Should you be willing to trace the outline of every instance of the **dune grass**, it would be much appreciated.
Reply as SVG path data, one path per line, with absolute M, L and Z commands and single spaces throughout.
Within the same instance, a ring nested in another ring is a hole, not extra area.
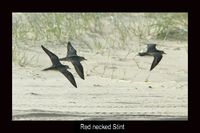
M 81 47 L 86 48 L 93 52 L 98 52 L 103 54 L 107 51 L 115 49 L 130 49 L 130 45 L 136 45 L 134 46 L 139 47 L 144 44 L 153 40 L 175 40 L 182 41 L 187 40 L 188 30 L 188 13 L 13 13 L 12 35 L 13 43 L 13 62 L 22 66 L 26 66 L 29 60 L 34 57 L 27 57 L 26 52 L 20 51 L 20 54 L 17 45 L 27 45 L 31 47 L 38 47 L 41 43 L 45 42 L 45 44 L 54 45 L 61 45 L 66 44 L 69 40 L 74 42 Z M 129 54 L 127 52 L 127 57 Z

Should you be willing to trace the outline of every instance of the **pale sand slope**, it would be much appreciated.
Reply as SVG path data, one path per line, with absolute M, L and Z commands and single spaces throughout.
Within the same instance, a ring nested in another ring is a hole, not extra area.
M 61 73 L 54 71 L 45 72 L 41 70 L 51 65 L 50 59 L 39 46 L 30 50 L 30 54 L 37 54 L 39 57 L 38 63 L 34 66 L 21 67 L 13 65 L 13 89 L 12 93 L 13 115 L 13 120 L 166 120 L 170 119 L 174 120 L 187 119 L 188 115 L 188 56 L 184 47 L 173 45 L 173 47 L 168 47 L 164 48 L 166 53 L 159 64 L 151 73 L 147 83 L 145 81 L 150 72 L 149 69 L 153 59 L 152 57 L 135 57 L 135 61 L 133 59 L 136 53 L 131 53 L 125 58 L 123 57 L 127 54 L 127 50 L 120 50 L 110 51 L 110 55 L 105 54 L 91 53 L 86 50 L 82 50 L 77 48 L 78 54 L 87 58 L 87 61 L 82 63 L 85 70 L 85 80 L 82 80 L 76 73 L 73 67 L 70 63 L 62 63 L 68 65 L 72 68 L 69 71 L 73 73 L 78 86 L 78 88 L 74 88 L 69 82 Z M 56 48 L 56 46 L 47 46 L 47 48 L 54 52 L 60 57 L 66 56 L 66 47 Z M 141 69 L 137 68 L 136 61 Z M 163 49 L 163 47 L 158 46 L 158 48 Z

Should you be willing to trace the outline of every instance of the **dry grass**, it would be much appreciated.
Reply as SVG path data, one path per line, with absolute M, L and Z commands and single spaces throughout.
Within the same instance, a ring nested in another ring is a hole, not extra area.
M 13 62 L 22 66 L 26 66 L 33 57 L 26 56 L 26 52 L 21 51 L 20 54 L 16 46 L 26 44 L 32 47 L 38 47 L 42 43 L 56 45 L 61 45 L 66 44 L 67 41 L 73 41 L 81 47 L 89 49 L 93 52 L 97 52 L 103 54 L 108 53 L 107 56 L 109 58 L 110 51 L 114 49 L 128 49 L 127 55 L 123 58 L 127 58 L 131 52 L 137 52 L 141 45 L 157 40 L 175 40 L 180 41 L 187 40 L 188 28 L 188 18 L 187 13 L 13 13 L 13 29 L 12 33 L 13 37 Z M 134 45 L 134 49 L 133 50 L 132 45 Z

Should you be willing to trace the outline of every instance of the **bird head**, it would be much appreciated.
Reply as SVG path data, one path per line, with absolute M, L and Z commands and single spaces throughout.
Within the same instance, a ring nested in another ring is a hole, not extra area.
M 84 58 L 85 57 L 80 57 L 81 62 L 83 60 L 88 60 Z

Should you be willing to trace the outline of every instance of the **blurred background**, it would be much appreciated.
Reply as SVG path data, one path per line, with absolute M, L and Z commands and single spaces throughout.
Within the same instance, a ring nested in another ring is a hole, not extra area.
M 188 13 L 173 13 L 168 13 L 12 13 L 12 75 L 13 79 L 12 90 L 12 100 L 13 120 L 146 120 L 187 119 L 188 113 Z M 85 76 L 85 80 L 82 80 L 77 74 L 73 66 L 70 62 L 61 62 L 70 66 L 69 70 L 73 75 L 79 88 L 74 88 L 61 73 L 52 71 L 47 72 L 42 70 L 52 65 L 48 55 L 42 50 L 41 45 L 43 45 L 59 57 L 65 57 L 67 53 L 67 41 L 71 41 L 73 47 L 77 50 L 77 54 L 86 58 L 88 60 L 82 62 Z M 154 57 L 146 57 L 135 56 L 142 50 L 146 50 L 146 43 L 156 43 L 159 50 L 165 50 L 165 54 L 159 64 L 151 71 L 149 71 Z
M 182 43 L 182 45 L 187 51 L 188 29 L 188 13 L 13 13 L 12 31 L 13 45 L 12 44 L 13 61 L 14 65 L 18 65 L 22 67 L 29 65 L 38 65 L 38 54 L 28 55 L 31 47 L 40 47 L 41 44 L 57 46 L 62 45 L 66 46 L 67 41 L 71 41 L 81 49 L 86 49 L 86 52 L 90 52 L 99 53 L 103 55 L 110 53 L 115 50 L 126 50 L 127 52 L 124 57 L 128 56 L 132 52 L 138 52 L 141 48 L 142 45 L 149 43 L 157 43 L 160 45 L 164 45 L 166 41 L 171 41 L 179 43 Z

